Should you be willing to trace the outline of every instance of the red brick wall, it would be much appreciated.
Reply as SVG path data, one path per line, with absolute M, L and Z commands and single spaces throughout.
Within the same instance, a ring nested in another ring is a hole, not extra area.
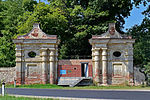
M 88 74 L 89 72 L 88 76 L 91 77 L 92 77 L 92 65 L 91 60 L 87 60 L 89 59 L 85 60 L 59 60 L 58 71 L 58 77 L 81 77 L 81 62 L 88 62 L 88 72 L 89 70 Z M 66 70 L 66 74 L 60 74 L 60 70 Z
M 88 62 L 88 65 L 92 65 L 92 60 L 90 59 L 71 59 L 69 60 L 59 60 L 58 63 L 60 65 L 81 65 L 81 62 Z
M 58 77 L 81 77 L 81 66 L 79 65 L 59 65 L 58 68 Z M 66 74 L 60 74 L 60 70 L 66 70 Z
M 92 71 L 93 73 L 92 66 L 93 65 L 88 65 L 89 70 L 88 68 L 89 76 L 90 77 L 92 77 Z
M 25 84 L 44 84 L 46 83 L 42 83 L 41 74 L 39 74 L 36 72 L 33 73 L 29 76 L 31 77 L 25 77 Z

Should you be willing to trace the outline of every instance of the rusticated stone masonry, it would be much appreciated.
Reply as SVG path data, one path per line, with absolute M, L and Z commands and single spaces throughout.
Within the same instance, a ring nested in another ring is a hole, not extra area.
M 2 82 L 3 81 L 10 84 L 13 84 L 15 79 L 15 71 L 16 73 L 15 67 L 1 67 L 0 70 L 0 81 Z

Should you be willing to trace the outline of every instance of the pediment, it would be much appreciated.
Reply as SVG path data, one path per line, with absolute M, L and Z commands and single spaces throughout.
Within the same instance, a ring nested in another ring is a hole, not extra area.
M 121 34 L 118 32 L 117 31 L 115 27 L 115 23 L 109 23 L 109 27 L 107 32 L 98 36 L 98 38 L 122 38 Z
M 21 36 L 18 36 L 17 40 L 18 39 L 57 39 L 57 36 L 55 35 L 48 35 L 41 30 L 38 23 L 35 23 L 33 26 L 33 28 L 30 32 L 25 35 Z

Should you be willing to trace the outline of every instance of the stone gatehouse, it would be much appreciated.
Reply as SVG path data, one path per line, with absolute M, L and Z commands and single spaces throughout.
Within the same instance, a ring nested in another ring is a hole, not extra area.
M 93 82 L 99 85 L 104 85 L 119 84 L 123 84 L 126 82 L 131 85 L 133 84 L 133 44 L 135 41 L 135 39 L 133 39 L 129 36 L 124 36 L 118 33 L 115 28 L 115 24 L 114 23 L 110 23 L 109 26 L 109 28 L 107 32 L 101 35 L 93 35 L 92 37 L 89 41 L 92 46 L 92 50 L 93 74 Z
M 57 62 L 58 62 L 57 58 L 58 54 L 57 53 L 57 49 L 59 42 L 56 35 L 48 35 L 46 34 L 40 29 L 39 24 L 35 24 L 34 23 L 33 28 L 28 34 L 21 36 L 20 36 L 13 40 L 16 45 L 16 76 L 17 84 L 32 84 L 36 83 L 44 84 L 48 83 L 52 84 L 56 84 L 57 78 Z
M 22 36 L 16 37 L 18 38 L 13 40 L 13 41 L 16 45 L 16 73 L 15 78 L 17 82 L 17 84 L 35 84 L 39 83 L 42 84 L 51 83 L 49 84 L 67 85 L 74 86 L 82 83 L 91 84 L 93 83 L 97 85 L 106 85 L 119 84 L 123 84 L 127 82 L 128 84 L 133 85 L 134 80 L 133 79 L 133 43 L 136 41 L 130 37 L 126 36 L 123 36 L 116 31 L 114 23 L 111 23 L 107 32 L 101 35 L 93 35 L 91 39 L 89 39 L 89 41 L 92 46 L 92 59 L 85 59 L 63 60 L 59 60 L 59 62 L 57 58 L 58 56 L 58 50 L 59 40 L 58 40 L 56 35 L 49 35 L 45 34 L 40 28 L 38 23 L 33 25 L 33 29 L 27 34 Z

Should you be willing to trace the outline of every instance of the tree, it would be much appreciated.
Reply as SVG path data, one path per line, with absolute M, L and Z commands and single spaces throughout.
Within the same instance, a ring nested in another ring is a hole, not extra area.
M 59 39 L 61 39 L 61 43 L 59 46 L 59 57 L 60 59 L 69 58 L 88 58 L 87 56 L 91 56 L 91 46 L 88 41 L 91 37 L 91 35 L 98 35 L 103 33 L 107 30 L 109 21 L 110 22 L 116 22 L 117 30 L 121 33 L 125 33 L 120 30 L 123 28 L 124 20 L 124 18 L 129 16 L 133 6 L 131 0 L 47 0 L 51 3 L 47 5 L 40 3 L 39 4 L 35 9 L 33 13 L 29 12 L 24 13 L 24 17 L 20 18 L 18 30 L 21 33 L 25 33 L 31 29 L 31 26 L 33 22 L 39 22 L 41 25 L 41 27 L 44 31 L 45 32 L 49 34 L 54 34 L 58 35 Z M 51 20 L 50 20 L 53 15 L 54 8 L 56 8 L 56 13 L 59 12 L 60 13 L 60 17 L 64 20 L 60 20 L 59 16 L 56 16 L 59 14 L 56 14 L 55 19 Z M 55 20 L 59 20 L 59 22 L 63 22 L 58 24 Z M 52 11 L 52 14 L 46 14 Z M 87 55 L 86 57 L 83 56 Z M 30 26 L 30 28 L 27 27 Z M 45 7 L 42 6 L 44 5 Z
M 144 16 L 145 14 L 145 17 L 142 22 L 141 25 L 136 25 L 129 29 L 127 33 L 133 36 L 134 39 L 136 39 L 134 46 L 134 66 L 136 67 L 140 67 L 140 68 L 145 70 L 143 71 L 146 77 L 146 79 L 149 85 L 150 85 L 150 76 L 149 78 L 150 72 L 150 6 L 148 6 L 147 11 L 146 9 L 143 13 Z M 143 5 L 149 4 L 148 1 L 144 0 L 142 0 L 139 2 L 145 4 Z
M 43 31 L 48 34 L 56 34 L 61 41 L 60 45 L 59 46 L 59 57 L 60 59 L 69 58 L 87 58 L 89 57 L 84 57 L 85 55 L 90 56 L 91 54 L 91 46 L 88 41 L 91 37 L 91 35 L 99 35 L 103 33 L 107 30 L 109 21 L 110 22 L 116 22 L 117 29 L 120 33 L 124 33 L 121 29 L 123 28 L 124 20 L 124 18 L 129 16 L 133 6 L 131 0 L 47 0 L 51 3 L 47 4 L 40 2 L 38 4 L 33 0 L 3 0 L 5 1 L 0 1 L 0 37 L 1 35 L 0 42 L 1 42 L 0 49 L 1 54 L 0 55 L 0 66 L 14 66 L 15 64 L 15 58 L 14 54 L 15 54 L 14 46 L 12 42 L 12 38 L 17 34 L 18 35 L 24 34 L 30 31 L 32 27 L 33 23 L 37 22 L 40 23 L 40 26 Z M 135 2 L 136 4 L 137 5 L 146 0 L 139 0 Z
M 149 47 L 150 43 L 150 26 L 149 28 L 150 24 L 150 19 L 146 17 L 143 21 L 141 25 L 136 25 L 129 30 L 128 33 L 133 36 L 134 39 L 136 39 L 136 41 L 134 45 L 134 62 L 135 66 L 145 67 L 142 65 L 148 64 L 146 63 L 150 62 L 150 45 Z
M 107 30 L 109 21 L 110 22 L 117 22 L 117 30 L 122 33 L 121 28 L 123 28 L 124 20 L 124 18 L 130 15 L 130 11 L 132 10 L 132 5 L 131 0 L 48 0 L 52 6 L 53 5 L 54 7 L 58 7 L 64 11 L 68 21 L 68 28 L 65 32 L 70 35 L 69 39 L 67 39 L 60 48 L 60 58 L 89 58 L 87 57 L 83 57 L 86 55 L 91 56 L 91 46 L 88 41 L 91 37 L 91 35 L 98 35 L 103 33 Z
M 149 49 L 150 41 L 150 26 L 149 28 L 150 24 L 150 6 L 147 6 L 147 8 L 142 14 L 146 16 L 145 17 L 142 22 L 141 25 L 136 25 L 129 29 L 127 33 L 133 36 L 134 40 L 135 38 L 136 40 L 134 47 L 134 62 L 135 66 L 145 67 L 143 66 L 148 63 L 149 61 L 150 63 L 150 47 Z M 146 4 L 149 4 L 150 2 L 150 1 L 146 0 L 140 0 L 135 2 L 135 6 L 137 6 L 138 8 L 139 4 L 144 4 L 146 7 Z
M 60 8 L 56 7 L 54 7 L 50 5 L 40 2 L 37 6 L 36 5 L 33 12 L 30 12 L 28 11 L 23 14 L 23 16 L 20 16 L 18 20 L 19 20 L 18 26 L 17 28 L 19 33 L 24 34 L 25 34 L 31 30 L 33 23 L 37 22 L 40 23 L 40 26 L 43 31 L 47 34 L 54 35 L 54 34 L 59 36 L 57 37 L 62 41 L 61 44 L 62 46 L 64 43 L 64 41 L 69 40 L 66 38 L 70 38 L 67 36 L 69 36 L 68 32 L 64 32 L 67 30 L 68 26 L 68 21 L 64 15 L 65 14 Z
M 15 66 L 15 47 L 12 41 L 13 37 L 17 34 L 17 30 L 16 28 L 18 21 L 18 17 L 22 15 L 24 12 L 29 10 L 32 11 L 32 7 L 31 8 L 27 8 L 27 2 L 24 1 L 26 0 L 4 0 L 6 1 L 1 1 L 0 4 L 1 5 L 0 8 L 0 20 L 1 18 L 0 23 L 1 27 L 0 28 L 0 36 L 1 34 L 0 41 L 0 64 L 1 68 L 3 66 L 9 67 L 10 66 Z M 28 4 L 30 3 L 31 5 L 29 6 L 34 6 L 32 5 L 36 4 L 36 2 L 32 0 L 27 0 L 29 1 Z

